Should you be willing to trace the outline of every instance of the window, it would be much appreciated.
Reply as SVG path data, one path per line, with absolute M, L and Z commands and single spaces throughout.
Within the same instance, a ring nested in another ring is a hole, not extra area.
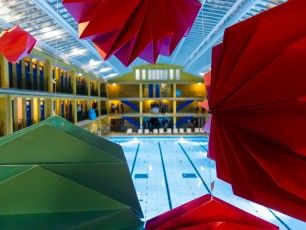
M 144 68 L 142 71 L 142 80 L 146 80 L 146 70 Z
M 140 69 L 136 69 L 135 72 L 135 79 L 138 80 L 176 80 L 180 80 L 180 69 Z
M 174 78 L 174 71 L 175 70 L 171 69 L 169 71 L 169 76 L 170 80 L 173 80 Z
M 135 78 L 136 80 L 140 80 L 140 70 L 138 69 L 136 69 L 135 74 Z
M 180 69 L 176 69 L 176 80 L 180 80 Z

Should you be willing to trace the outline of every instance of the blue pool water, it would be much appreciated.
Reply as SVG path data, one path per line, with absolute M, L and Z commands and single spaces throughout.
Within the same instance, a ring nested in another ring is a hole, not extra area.
M 285 230 L 289 229 L 296 230 L 302 230 L 306 229 L 306 223 L 241 198 L 234 195 L 230 185 L 216 178 L 215 162 L 208 159 L 207 154 L 208 141 L 206 137 L 187 136 L 187 137 L 112 137 L 110 140 L 121 145 L 124 151 L 139 200 L 145 217 L 144 221 L 149 219 L 196 198 L 209 193 L 239 208 L 279 226 L 281 230 Z M 214 181 L 214 189 L 211 188 Z

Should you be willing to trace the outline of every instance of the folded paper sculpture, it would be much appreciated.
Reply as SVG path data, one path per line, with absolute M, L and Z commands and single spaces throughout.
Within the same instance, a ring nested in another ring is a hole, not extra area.
M 209 110 L 208 100 L 207 102 L 206 98 L 203 102 L 200 102 L 200 106 L 205 109 L 208 110 Z
M 209 157 L 216 160 L 217 174 L 219 178 L 231 184 L 235 194 L 279 211 L 296 218 L 306 221 L 306 99 L 306 70 L 304 61 L 306 57 L 306 1 L 300 0 L 292 0 L 231 27 L 225 31 L 223 43 L 213 48 L 211 83 L 208 77 L 207 80 L 209 106 L 212 113 L 212 121 L 210 131 Z
M 210 133 L 211 121 L 211 114 L 208 114 L 208 116 L 203 127 L 202 128 L 204 132 L 209 133 Z
M 106 0 L 94 0 L 90 1 L 82 0 L 64 0 L 63 5 L 75 19 L 79 24 L 79 37 L 93 42 L 101 56 L 106 59 L 114 55 L 126 66 L 130 65 L 138 56 L 150 63 L 155 63 L 159 55 L 170 56 L 180 41 L 183 36 L 187 36 L 201 7 L 201 3 L 196 0 Z
M 37 124 L 0 139 L 0 229 L 76 229 L 80 228 L 89 229 L 143 229 L 143 222 L 139 219 L 143 216 L 121 146 L 101 138 L 82 129 L 59 117 L 55 116 Z
M 36 43 L 36 39 L 27 32 L 23 30 L 18 25 L 15 26 L 9 29 L 3 31 L 0 35 L 0 53 L 9 61 L 14 64 L 26 56 L 30 54 Z
M 199 230 L 222 229 L 231 229 L 256 230 L 254 229 L 263 230 L 274 230 L 279 229 L 278 227 L 246 212 L 219 199 L 210 195 L 205 195 L 171 210 L 165 213 L 151 219 L 146 222 L 146 230 L 155 230 L 188 229 Z

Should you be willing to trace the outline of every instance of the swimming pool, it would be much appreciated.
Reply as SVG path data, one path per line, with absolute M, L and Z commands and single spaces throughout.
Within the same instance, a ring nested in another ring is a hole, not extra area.
M 281 230 L 290 229 L 295 230 L 306 229 L 306 223 L 300 221 L 280 213 L 241 198 L 234 195 L 230 185 L 216 178 L 215 162 L 208 159 L 207 154 L 208 141 L 206 137 L 192 136 L 185 137 L 112 137 L 110 140 L 121 145 L 124 151 L 126 158 L 140 203 L 145 217 L 144 221 L 203 195 L 209 193 L 239 208 L 279 226 Z

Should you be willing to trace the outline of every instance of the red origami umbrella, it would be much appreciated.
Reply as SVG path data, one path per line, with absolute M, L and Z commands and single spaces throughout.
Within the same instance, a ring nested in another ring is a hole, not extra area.
M 209 133 L 210 133 L 211 121 L 211 114 L 208 114 L 207 120 L 206 120 L 204 125 L 202 129 L 203 129 L 204 132 Z
M 202 5 L 196 0 L 103 0 L 93 0 L 89 1 L 85 0 L 64 0 L 63 4 L 79 24 L 79 34 L 80 38 L 92 41 L 102 57 L 107 60 L 113 54 L 126 66 L 130 65 L 137 57 L 139 57 L 151 63 L 155 63 L 159 54 L 163 55 L 170 56 L 180 41 L 183 36 L 187 36 L 196 17 Z
M 35 45 L 36 41 L 36 39 L 27 32 L 23 30 L 17 25 L 9 29 L 3 31 L 0 35 L 0 53 L 4 55 L 4 57 L 14 64 L 26 56 L 31 52 Z
M 147 221 L 146 226 L 146 230 L 156 230 L 185 229 L 194 230 L 199 229 L 199 230 L 222 229 L 235 230 L 239 229 L 248 230 L 265 230 L 279 229 L 277 226 L 265 221 L 223 201 L 208 194 L 196 199 Z
M 279 6 L 233 26 L 225 31 L 223 44 L 216 46 L 213 50 L 211 82 L 207 82 L 209 89 L 209 105 L 213 115 L 210 134 L 209 153 L 210 158 L 216 160 L 217 174 L 219 178 L 230 183 L 235 194 L 287 214 L 296 218 L 306 221 L 306 98 L 306 70 L 305 66 L 306 54 L 306 0 L 291 0 Z
M 207 110 L 209 110 L 208 100 L 207 102 L 206 98 L 204 101 L 199 103 L 201 107 Z

